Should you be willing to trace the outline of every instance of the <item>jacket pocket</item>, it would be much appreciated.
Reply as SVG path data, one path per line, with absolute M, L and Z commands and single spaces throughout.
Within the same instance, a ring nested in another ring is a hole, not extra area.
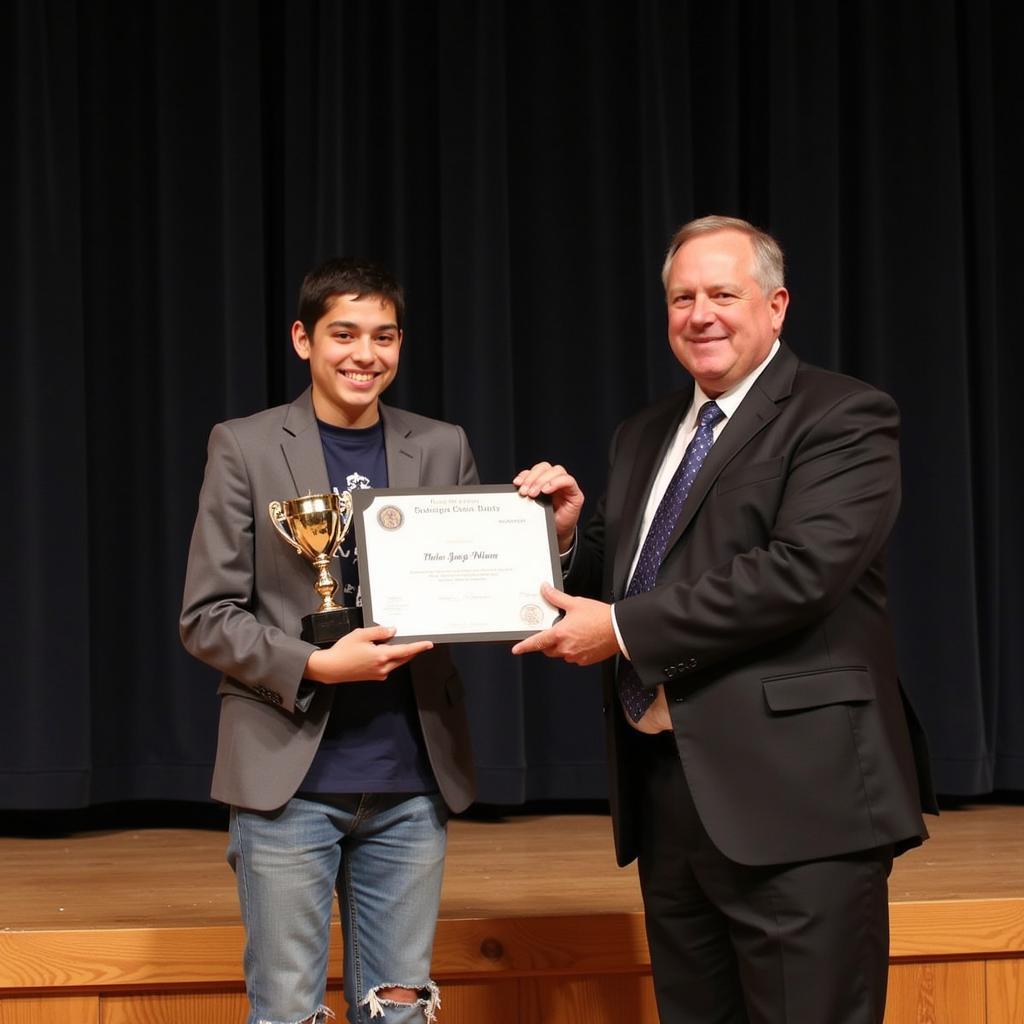
M 803 710 L 840 703 L 863 702 L 873 701 L 875 694 L 874 681 L 866 668 L 851 667 L 815 672 L 809 672 L 762 679 L 763 692 L 769 708 L 776 712 Z
M 740 487 L 776 478 L 782 474 L 783 466 L 783 457 L 779 456 L 772 459 L 747 465 L 722 473 L 718 480 L 715 490 L 719 495 Z

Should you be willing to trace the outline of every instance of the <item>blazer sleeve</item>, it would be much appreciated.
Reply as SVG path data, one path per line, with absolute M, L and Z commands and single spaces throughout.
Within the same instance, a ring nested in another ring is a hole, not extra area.
M 229 424 L 218 424 L 210 434 L 207 463 L 190 547 L 179 629 L 186 650 L 232 679 L 255 691 L 254 695 L 292 712 L 308 658 L 316 647 L 258 619 L 254 607 L 255 578 L 253 494 L 243 452 Z
M 864 388 L 842 396 L 811 424 L 801 426 L 799 439 L 789 441 L 787 472 L 777 507 L 762 510 L 770 525 L 763 540 L 690 578 L 668 578 L 649 592 L 616 602 L 616 621 L 640 678 L 650 685 L 666 680 L 666 665 L 698 671 L 824 619 L 861 582 L 884 547 L 895 520 L 900 500 L 897 408 L 890 397 L 879 391 Z M 713 491 L 701 508 L 684 543 L 699 546 L 730 526 L 715 519 Z M 884 583 L 878 598 L 884 604 Z

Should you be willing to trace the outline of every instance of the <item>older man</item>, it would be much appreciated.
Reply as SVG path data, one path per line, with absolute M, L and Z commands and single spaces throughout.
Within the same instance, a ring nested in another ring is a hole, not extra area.
M 584 495 L 564 467 L 542 462 L 515 477 L 524 495 L 552 495 L 568 594 L 546 594 L 567 613 L 555 627 L 517 645 L 516 653 L 537 651 L 583 665 L 604 660 L 613 821 L 620 864 L 638 858 L 659 1011 L 664 1024 L 880 1024 L 884 1014 L 888 951 L 887 880 L 893 856 L 926 838 L 921 805 L 934 806 L 923 738 L 900 688 L 886 604 L 884 549 L 899 506 L 898 412 L 890 397 L 864 383 L 802 363 L 779 338 L 789 301 L 778 243 L 743 220 L 709 216 L 683 226 L 671 242 L 664 269 L 669 344 L 693 383 L 621 424 L 613 437 L 607 492 L 582 535 L 575 535 Z

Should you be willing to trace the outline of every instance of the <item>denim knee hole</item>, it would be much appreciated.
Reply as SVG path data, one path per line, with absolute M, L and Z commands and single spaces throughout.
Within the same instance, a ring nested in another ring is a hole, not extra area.
M 376 986 L 369 991 L 360 1004 L 367 1007 L 371 1018 L 386 1016 L 385 1007 L 405 1007 L 417 1004 L 423 1011 L 426 1024 L 432 1024 L 436 1019 L 436 1015 L 441 1003 L 440 991 L 435 981 L 429 980 L 423 985 L 409 985 L 392 982 L 387 982 Z M 417 993 L 416 998 L 409 1002 L 383 998 L 379 994 L 382 989 L 403 988 Z

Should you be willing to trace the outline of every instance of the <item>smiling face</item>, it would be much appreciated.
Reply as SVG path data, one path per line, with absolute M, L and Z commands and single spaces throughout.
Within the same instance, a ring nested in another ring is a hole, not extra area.
M 311 338 L 300 320 L 292 326 L 292 340 L 297 354 L 310 364 L 313 406 L 318 418 L 331 425 L 350 428 L 371 426 L 379 420 L 378 398 L 396 376 L 402 339 L 393 304 L 369 293 L 359 298 L 352 294 L 335 296 L 328 301 L 325 312 L 316 323 Z
M 777 288 L 766 295 L 753 276 L 754 253 L 748 235 L 731 229 L 696 236 L 683 244 L 672 258 L 666 282 L 669 343 L 677 359 L 711 399 L 719 396 L 745 377 L 766 358 L 782 328 L 789 297 L 785 288 Z

